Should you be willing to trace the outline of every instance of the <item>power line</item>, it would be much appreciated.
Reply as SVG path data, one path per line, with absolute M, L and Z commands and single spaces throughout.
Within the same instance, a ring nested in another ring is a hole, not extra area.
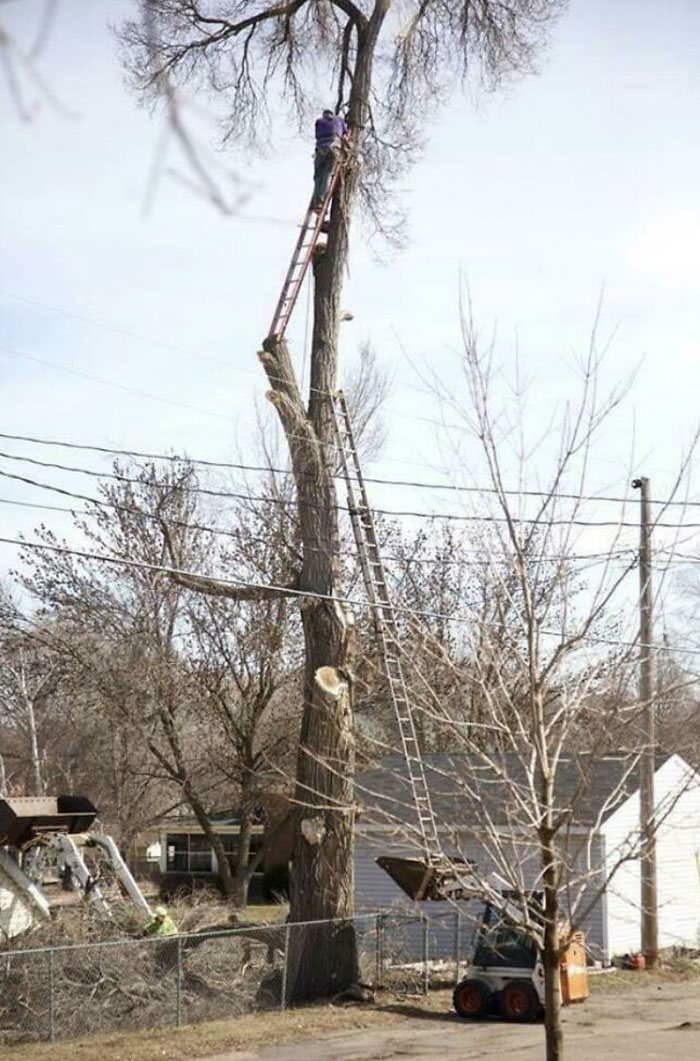
M 141 509 L 111 501 L 107 501 L 4 471 L 0 468 L 0 477 L 5 478 L 81 501 L 91 505 L 123 512 L 158 523 L 158 517 Z M 512 556 L 494 557 L 493 553 L 486 550 L 469 549 L 463 551 L 473 556 L 487 557 L 487 560 L 461 561 L 438 555 L 430 557 L 403 557 L 387 554 L 386 560 L 405 564 L 407 569 L 412 565 L 428 566 L 432 565 L 464 567 L 480 564 L 490 566 L 495 563 L 512 562 Z M 637 551 L 630 548 L 583 554 L 539 555 L 537 562 L 565 563 L 583 561 L 604 563 L 633 554 Z M 89 509 L 78 510 L 73 507 L 44 504 L 0 497 L 0 503 L 16 506 L 83 516 L 92 515 Z M 169 524 L 183 529 L 199 531 L 232 538 L 239 538 L 235 532 L 205 524 L 170 519 Z M 355 551 L 339 550 L 341 556 L 356 557 Z M 327 550 L 312 547 L 306 549 L 325 555 Z
M 365 600 L 323 593 L 270 583 L 265 583 L 247 580 L 237 580 L 205 575 L 165 565 L 133 560 L 41 542 L 31 542 L 21 539 L 0 536 L 0 543 L 14 545 L 26 549 L 51 552 L 57 554 L 68 555 L 129 568 L 167 574 L 176 577 L 204 578 L 216 583 L 236 589 L 259 590 L 264 593 L 273 593 L 296 598 L 308 598 L 346 604 L 372 611 L 376 606 Z M 474 622 L 473 616 L 457 615 L 423 609 L 415 609 L 400 605 L 395 607 L 395 611 L 411 615 L 469 624 Z M 638 639 L 627 641 L 587 634 L 573 635 L 570 640 L 588 642 L 609 646 L 635 648 L 639 646 Z M 540 628 L 540 633 L 546 636 L 561 638 L 561 631 Z M 681 654 L 700 655 L 700 650 L 680 649 L 671 650 Z M 649 648 L 669 651 L 668 646 L 650 644 Z M 628 573 L 633 571 L 630 565 Z
M 196 413 L 200 415 L 211 416 L 232 423 L 235 417 L 212 410 L 206 409 L 136 388 L 74 369 L 40 357 L 0 344 L 0 351 L 7 355 L 30 361 L 105 386 L 115 388 L 124 392 Z M 400 458 L 384 457 L 383 459 L 392 463 L 414 465 L 417 463 Z M 317 439 L 317 445 L 324 447 L 333 448 L 334 443 Z M 307 441 L 304 437 L 292 435 L 287 437 L 298 438 L 302 441 Z M 280 377 L 267 377 L 281 381 Z
M 96 444 L 79 443 L 0 432 L 0 438 L 12 441 L 100 453 L 105 455 L 129 457 L 221 469 L 278 474 L 288 476 L 295 475 L 291 469 L 268 465 L 258 465 L 227 461 L 221 461 L 185 456 L 103 446 Z M 633 497 L 597 494 L 581 494 L 541 490 L 504 488 L 500 491 L 494 486 L 470 486 L 433 481 L 409 480 L 365 476 L 365 481 L 377 485 L 427 489 L 458 493 L 479 494 L 502 494 L 506 496 L 545 498 L 564 500 L 626 504 L 634 501 Z M 654 499 L 652 503 L 666 507 L 700 508 L 700 501 L 683 501 L 671 499 Z M 345 477 L 336 472 L 334 477 L 344 481 Z
M 203 415 L 211 416 L 231 423 L 234 418 L 228 415 L 211 410 L 203 409 L 175 399 L 170 399 L 120 383 L 64 366 L 40 357 L 16 350 L 0 343 L 0 350 L 7 355 L 19 358 L 106 386 L 118 389 L 126 393 L 134 395 Z
M 144 335 L 119 325 L 85 314 L 52 305 L 2 290 L 0 290 L 0 296 L 48 312 L 85 323 L 114 333 L 121 336 L 143 342 L 170 352 L 179 353 L 198 360 L 204 360 L 228 369 L 234 369 L 228 362 L 189 349 L 178 344 Z M 235 366 L 235 370 L 257 375 L 254 369 L 246 369 L 240 366 Z
M 367 601 L 336 595 L 326 594 L 273 584 L 211 576 L 203 576 L 197 573 L 164 565 L 131 560 L 67 547 L 0 536 L 0 543 L 14 545 L 23 548 L 74 556 L 134 569 L 145 570 L 177 576 L 209 579 L 214 582 L 234 588 L 260 590 L 264 592 L 276 592 L 290 597 L 318 599 L 355 606 L 372 611 L 376 606 Z M 695 656 L 700 655 L 700 649 L 695 650 L 677 647 L 670 649 L 667 644 L 652 644 L 641 646 L 638 638 L 631 641 L 588 634 L 574 635 L 570 636 L 572 641 L 583 641 L 613 647 L 635 648 L 644 647 L 666 653 Z M 396 612 L 466 624 L 474 623 L 473 616 L 457 615 L 429 610 L 412 608 L 405 606 L 395 606 Z M 562 638 L 562 631 L 540 628 L 540 633 L 549 637 Z
M 387 509 L 372 507 L 376 514 L 391 517 L 432 519 L 439 519 L 456 522 L 499 524 L 511 522 L 508 517 L 489 514 L 477 514 L 469 515 L 453 513 Z M 83 468 L 0 451 L 0 458 L 100 479 L 108 478 L 133 485 L 141 483 L 139 479 L 117 473 Z M 540 527 L 569 526 L 592 528 L 638 529 L 638 523 L 621 520 L 585 520 L 574 518 L 550 518 L 517 516 L 512 518 L 512 522 L 519 524 L 529 524 Z M 185 493 L 221 498 L 287 506 L 294 503 L 290 500 L 262 495 L 256 495 L 239 491 L 219 490 L 198 486 L 178 485 L 177 489 Z M 700 529 L 700 523 L 678 523 L 656 522 L 653 527 L 667 529 Z M 349 506 L 338 504 L 331 506 L 337 511 L 350 512 Z M 310 508 L 326 508 L 313 502 L 298 502 Z

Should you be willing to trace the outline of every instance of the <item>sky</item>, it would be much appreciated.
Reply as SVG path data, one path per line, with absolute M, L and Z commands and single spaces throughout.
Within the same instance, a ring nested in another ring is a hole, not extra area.
M 355 318 L 343 326 L 341 360 L 347 367 L 367 340 L 393 381 L 386 412 L 387 445 L 371 472 L 384 478 L 484 482 L 474 445 L 441 425 L 455 421 L 428 391 L 431 373 L 462 401 L 460 297 L 467 285 L 483 342 L 494 336 L 498 383 L 505 395 L 516 368 L 530 384 L 526 423 L 533 437 L 576 393 L 574 367 L 587 346 L 602 291 L 599 343 L 608 347 L 601 379 L 602 390 L 636 373 L 624 406 L 612 415 L 591 461 L 588 490 L 632 498 L 630 474 L 647 475 L 655 497 L 666 497 L 698 422 L 697 369 L 700 333 L 700 59 L 700 5 L 690 0 L 572 0 L 541 62 L 540 73 L 480 99 L 456 94 L 431 122 L 424 157 L 405 176 L 403 194 L 411 225 L 407 249 L 380 262 L 359 225 L 355 227 L 344 304 Z M 126 87 L 112 28 L 133 8 L 121 0 L 60 0 L 43 50 L 30 69 L 15 54 L 14 67 L 29 121 L 20 114 L 5 82 L 0 88 L 3 153 L 0 181 L 0 369 L 3 432 L 220 460 L 257 458 L 254 424 L 265 407 L 265 382 L 255 355 L 272 315 L 310 189 L 312 144 L 280 120 L 264 159 L 245 158 L 235 143 L 222 146 L 200 100 L 193 100 L 187 115 L 220 165 L 241 173 L 249 199 L 234 216 L 224 217 L 179 180 L 188 170 L 171 141 L 154 195 L 151 180 L 165 128 L 162 115 L 144 110 Z M 5 503 L 52 501 L 47 493 L 4 478 L 0 486 L 0 534 L 28 533 L 40 517 L 62 531 L 66 518 Z M 385 507 L 458 512 L 465 500 L 418 487 L 375 489 L 374 502 Z M 1 14 L 19 49 L 32 49 L 44 3 L 22 0 L 4 5 Z M 307 343 L 308 297 L 304 291 L 297 307 L 289 342 L 301 370 Z M 0 450 L 67 462 L 65 451 L 0 440 Z M 80 476 L 45 470 L 41 480 L 91 493 L 95 485 Z M 527 468 L 529 483 L 545 482 L 554 436 Z M 595 529 L 580 536 L 582 547 L 604 547 L 607 533 Z M 318 83 L 319 110 L 332 94 L 332 85 Z M 104 470 L 106 462 L 80 453 L 79 463 Z M 687 496 L 700 500 L 700 483 L 692 471 Z M 2 545 L 0 571 L 12 562 L 12 548 Z M 23 473 L 21 467 L 0 456 L 0 470 Z M 592 505 L 589 518 L 604 519 L 608 508 Z M 37 85 L 36 72 L 60 106 L 55 106 Z M 630 528 L 623 540 L 633 546 L 637 533 Z M 693 549 L 692 528 L 682 538 Z

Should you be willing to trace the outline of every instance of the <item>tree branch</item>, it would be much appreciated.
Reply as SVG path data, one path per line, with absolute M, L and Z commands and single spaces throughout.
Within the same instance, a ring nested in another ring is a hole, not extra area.
M 237 587 L 210 577 L 182 573 L 174 569 L 168 573 L 172 581 L 179 586 L 212 596 L 221 597 L 239 601 L 256 601 L 272 599 L 288 596 L 297 596 L 299 592 L 299 577 L 286 586 L 268 588 L 264 586 Z M 167 550 L 174 568 L 179 568 L 179 563 L 168 524 L 158 513 L 158 519 L 164 538 Z

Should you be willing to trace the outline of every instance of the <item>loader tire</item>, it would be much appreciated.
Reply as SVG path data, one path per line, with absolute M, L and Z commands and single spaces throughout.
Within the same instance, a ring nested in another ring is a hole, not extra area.
M 484 1018 L 492 1009 L 492 993 L 488 985 L 482 981 L 477 979 L 467 978 L 459 983 L 456 987 L 453 994 L 453 1003 L 455 1010 L 460 1017 L 464 1019 L 476 1020 Z
M 540 1001 L 532 984 L 526 980 L 513 980 L 506 984 L 499 994 L 499 1010 L 501 1015 L 505 1020 L 513 1022 L 533 1022 L 539 1017 L 541 1009 Z

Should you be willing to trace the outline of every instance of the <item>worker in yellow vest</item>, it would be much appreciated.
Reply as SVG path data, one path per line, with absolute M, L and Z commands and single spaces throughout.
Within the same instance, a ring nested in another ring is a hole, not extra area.
M 155 908 L 153 917 L 148 921 L 143 930 L 143 936 L 169 936 L 179 933 L 175 923 L 169 915 L 165 906 L 160 905 Z

